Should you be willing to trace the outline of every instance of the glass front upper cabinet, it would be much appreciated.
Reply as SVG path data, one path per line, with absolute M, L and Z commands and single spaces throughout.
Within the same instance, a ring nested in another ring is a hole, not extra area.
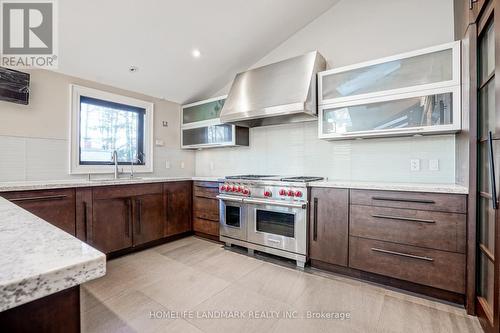
M 229 146 L 249 146 L 249 129 L 229 124 L 224 124 L 220 122 L 220 114 L 227 96 L 222 96 L 182 106 L 181 121 L 181 147 L 184 149 L 194 149 Z
M 343 139 L 365 137 L 442 133 L 456 132 L 460 130 L 461 117 L 460 88 L 460 41 L 372 61 L 326 71 L 318 74 L 319 90 L 319 137 L 325 139 Z

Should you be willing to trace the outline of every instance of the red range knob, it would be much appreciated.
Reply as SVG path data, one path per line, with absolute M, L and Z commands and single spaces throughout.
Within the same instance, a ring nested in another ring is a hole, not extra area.
M 225 191 L 225 187 L 223 184 L 221 187 L 220 185 L 220 190 L 221 192 Z
M 291 190 L 289 190 L 287 194 L 289 195 L 287 196 L 294 196 L 294 192 Z
M 302 192 L 300 191 L 296 191 L 295 194 L 296 197 L 302 197 Z
M 264 196 L 269 197 L 273 196 L 271 195 L 273 194 L 269 191 L 265 191 L 264 194 Z
M 231 189 L 232 192 L 236 192 L 237 191 L 237 187 L 233 185 Z
M 284 189 L 280 189 L 279 194 L 283 196 L 286 195 L 286 191 Z
M 237 192 L 242 192 L 243 190 L 243 188 L 239 186 L 237 188 Z
M 248 189 L 243 189 L 243 194 L 248 195 L 250 193 Z

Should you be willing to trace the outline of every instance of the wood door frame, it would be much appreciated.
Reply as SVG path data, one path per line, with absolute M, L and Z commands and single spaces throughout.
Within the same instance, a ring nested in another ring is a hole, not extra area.
M 470 182 L 470 203 L 473 199 L 474 210 L 471 210 L 470 222 L 474 222 L 473 228 L 476 229 L 477 219 L 479 211 L 477 207 L 478 191 L 478 146 L 480 139 L 478 134 L 479 116 L 479 81 L 478 83 L 479 61 L 478 57 L 479 51 L 479 40 L 492 20 L 494 23 L 500 22 L 500 12 L 493 10 L 500 5 L 500 0 L 493 0 L 488 3 L 482 11 L 477 21 L 475 42 L 476 54 L 471 57 L 475 59 L 475 66 L 476 70 L 471 70 L 471 112 L 471 127 L 475 121 L 475 135 L 471 135 L 471 155 L 474 159 L 470 158 L 471 163 Z M 499 276 L 500 260 L 500 233 L 497 226 L 500 220 L 500 213 L 495 209 L 495 235 L 494 265 L 493 276 L 494 280 L 493 291 L 493 308 L 489 309 L 485 299 L 477 295 L 477 283 L 479 276 L 479 257 L 483 251 L 477 249 L 479 242 L 478 235 L 476 238 L 475 253 L 476 251 L 475 262 L 476 283 L 474 283 L 474 297 L 476 313 L 485 332 L 490 333 L 499 332 L 500 307 L 499 306 L 499 295 L 498 291 L 500 286 Z M 495 77 L 500 77 L 500 24 L 495 24 L 494 30 L 495 34 Z M 500 106 L 500 89 L 499 85 L 495 85 L 495 114 L 497 114 Z M 500 117 L 496 117 L 497 123 L 495 124 L 496 132 L 500 133 L 498 120 Z M 495 139 L 499 139 L 496 134 Z M 492 198 L 492 200 L 497 200 L 497 198 Z M 471 231 L 472 226 L 468 229 Z M 471 69 L 475 68 L 471 65 Z

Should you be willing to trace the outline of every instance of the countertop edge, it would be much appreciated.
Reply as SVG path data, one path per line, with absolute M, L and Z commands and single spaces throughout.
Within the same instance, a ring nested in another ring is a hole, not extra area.
M 372 183 L 374 184 L 366 183 L 367 184 L 352 182 L 354 183 L 345 182 L 323 181 L 313 182 L 308 183 L 308 187 L 343 188 L 365 190 L 376 190 L 391 191 L 412 192 L 438 193 L 449 194 L 460 194 L 467 195 L 469 191 L 467 187 L 455 184 L 422 184 L 414 183 L 416 184 L 396 183 Z
M 101 187 L 106 186 L 127 185 L 168 182 L 185 181 L 198 181 L 219 182 L 224 180 L 224 177 L 204 176 L 195 176 L 193 177 L 164 177 L 137 179 L 103 180 L 104 181 L 94 180 L 90 181 L 82 180 L 76 181 L 58 180 L 43 182 L 44 181 L 22 182 L 0 182 L 0 192 L 26 191 L 35 190 L 43 190 L 73 188 Z M 468 188 L 464 186 L 456 184 L 401 183 L 383 182 L 367 182 L 331 181 L 327 180 L 306 183 L 310 187 L 321 187 L 342 188 L 372 190 L 402 191 L 411 192 L 445 193 L 452 194 L 468 194 Z

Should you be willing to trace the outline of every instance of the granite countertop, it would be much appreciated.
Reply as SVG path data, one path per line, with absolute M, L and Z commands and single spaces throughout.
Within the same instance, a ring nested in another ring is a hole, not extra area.
M 43 297 L 105 275 L 106 269 L 106 258 L 104 254 L 67 233 L 6 200 L 0 197 L 0 312 Z
M 402 191 L 415 192 L 444 193 L 455 194 L 468 194 L 468 188 L 464 186 L 453 184 L 425 183 L 419 183 L 375 182 L 366 182 L 344 181 L 327 180 L 325 181 L 308 182 L 308 186 L 315 187 L 322 187 L 345 188 L 353 189 L 376 190 Z
M 87 180 L 79 179 L 71 180 L 37 181 L 0 182 L 0 192 L 50 189 L 84 187 L 92 187 L 114 185 L 118 185 L 165 182 L 190 180 L 199 181 L 213 181 L 211 182 L 223 181 L 224 177 L 220 176 L 196 176 L 194 177 L 146 177 L 130 179 L 131 178 L 121 178 L 117 180 L 109 179 L 97 179 Z M 376 182 L 339 181 L 333 180 L 326 180 L 306 183 L 310 187 L 331 187 L 356 189 L 401 191 L 420 192 L 462 194 L 468 194 L 468 188 L 457 184 L 421 183 Z
M 92 187 L 114 185 L 122 185 L 133 184 L 152 183 L 178 181 L 192 180 L 192 177 L 148 177 L 126 178 L 125 177 L 116 180 L 108 178 L 102 179 L 94 179 L 90 180 L 80 179 L 58 180 L 36 181 L 24 181 L 0 182 L 0 192 L 35 190 L 84 187 Z

